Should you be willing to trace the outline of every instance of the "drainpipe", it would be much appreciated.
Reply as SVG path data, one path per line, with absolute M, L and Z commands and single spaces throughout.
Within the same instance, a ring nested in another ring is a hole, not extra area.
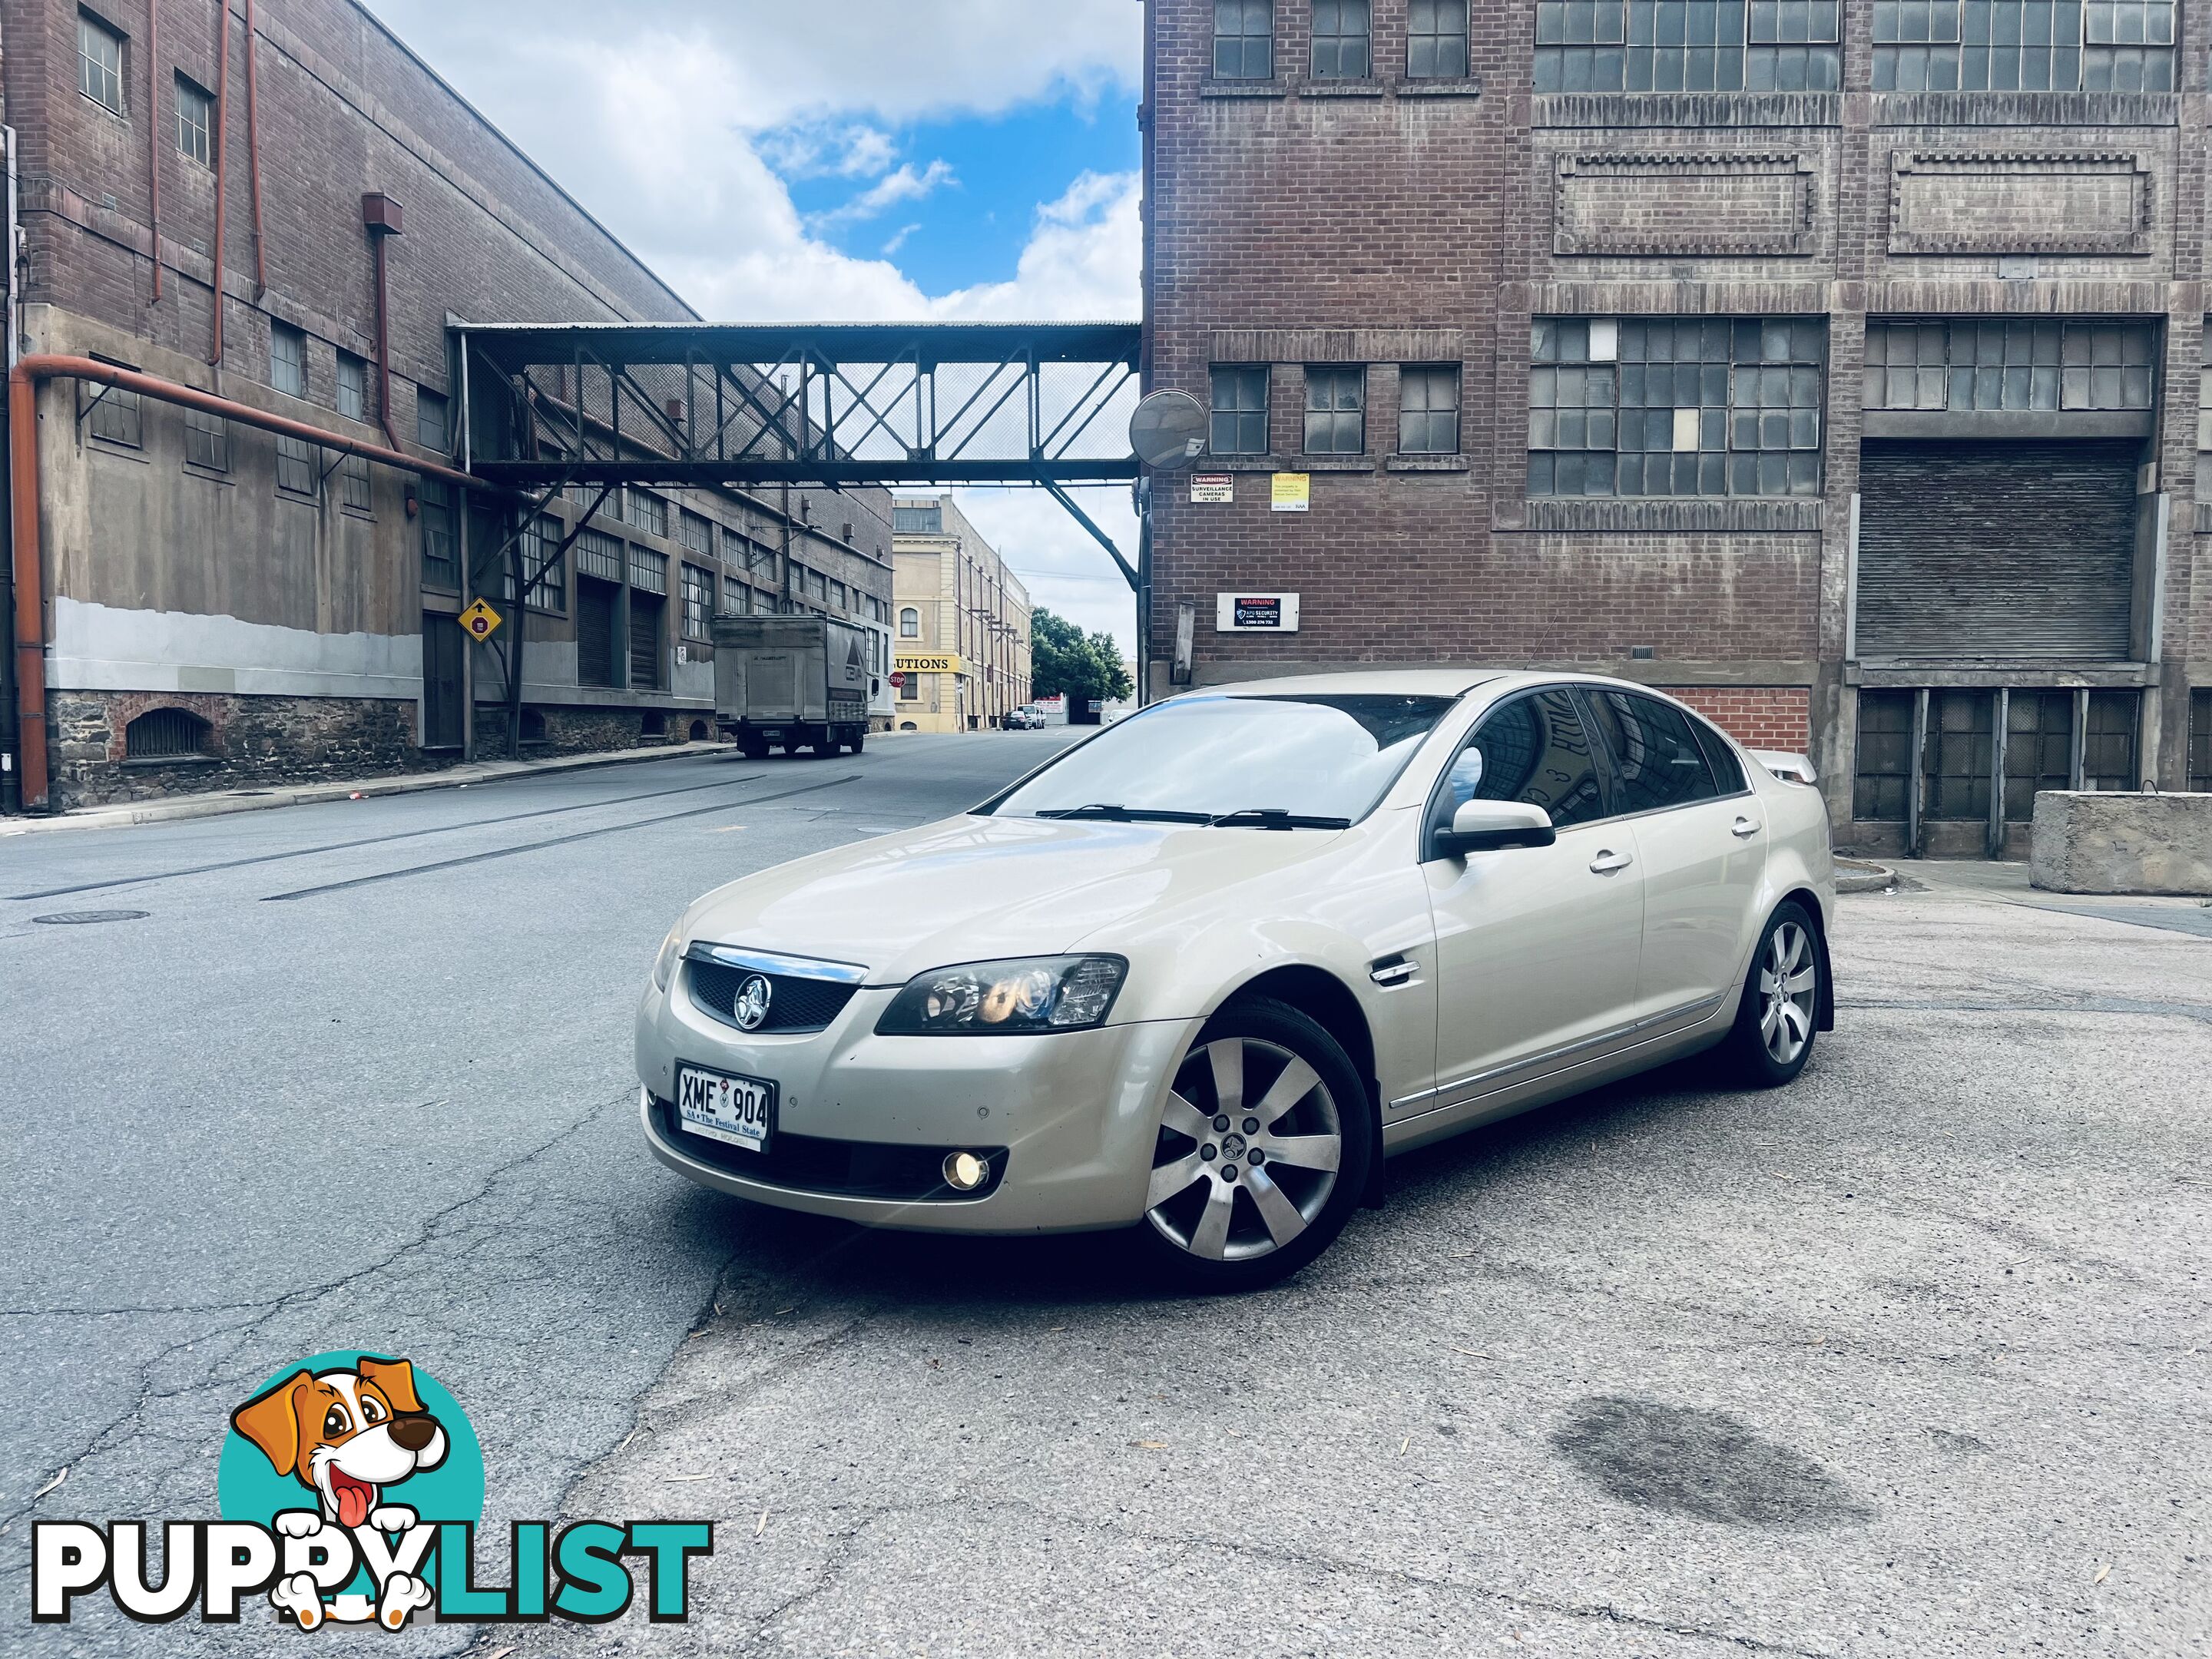
M 6 264 L 5 360 L 11 371 L 17 359 L 21 345 L 19 299 L 21 276 L 18 240 L 16 135 L 12 126 L 0 125 L 0 141 L 6 146 L 5 255 Z M 21 811 L 14 651 L 0 652 L 0 815 Z M 0 603 L 0 615 L 13 615 L 14 583 L 12 572 L 0 573 L 0 588 L 5 588 L 6 600 Z
M 249 177 L 257 300 L 265 293 L 267 288 L 258 134 L 258 83 L 254 0 L 245 0 L 246 59 Z
M 149 0 L 148 58 L 149 96 L 147 105 L 150 231 L 152 255 L 152 302 L 158 303 L 162 295 L 162 264 L 161 245 L 161 205 L 159 178 L 161 162 L 158 36 L 159 0 Z
M 20 757 L 20 805 L 25 811 L 46 811 L 50 795 L 46 726 L 45 628 L 37 446 L 37 387 L 42 380 L 62 379 L 97 382 L 158 401 L 199 411 L 459 487 L 464 514 L 467 491 L 486 487 L 465 472 L 262 410 L 228 398 L 85 357 L 40 353 L 15 362 L 8 376 L 8 422 L 15 656 L 15 705 Z
M 227 192 L 228 78 L 230 57 L 230 0 L 219 0 L 218 45 L 219 60 L 215 118 L 216 200 L 213 244 L 213 328 L 209 364 L 220 368 L 224 356 L 224 317 L 227 302 L 225 283 L 225 236 Z
M 379 379 L 378 404 L 380 425 L 388 443 L 395 449 L 399 447 L 391 421 L 391 376 L 388 339 L 388 293 L 386 244 L 387 238 L 403 234 L 403 210 L 400 204 L 382 192 L 370 192 L 362 198 L 362 222 L 370 239 L 374 256 L 375 297 L 375 344 Z

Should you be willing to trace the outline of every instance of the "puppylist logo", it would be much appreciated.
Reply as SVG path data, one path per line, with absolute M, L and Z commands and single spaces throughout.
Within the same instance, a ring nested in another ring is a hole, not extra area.
M 149 1558 L 146 1524 L 136 1522 L 38 1521 L 33 1528 L 33 1619 L 38 1623 L 69 1623 L 81 1598 L 105 1590 L 125 1615 L 143 1623 L 170 1623 L 197 1609 L 201 1623 L 237 1623 L 242 1599 L 264 1595 L 277 1620 L 309 1632 L 329 1623 L 399 1629 L 426 1613 L 441 1622 L 608 1622 L 629 1610 L 636 1592 L 633 1563 L 644 1563 L 649 1617 L 654 1623 L 686 1620 L 690 1558 L 713 1553 L 709 1521 L 512 1522 L 503 1586 L 480 1587 L 495 1565 L 477 1557 L 485 1486 L 482 1450 L 471 1424 L 448 1391 L 409 1361 L 352 1351 L 319 1354 L 283 1369 L 232 1412 L 217 1472 L 218 1521 L 162 1521 L 158 1562 Z

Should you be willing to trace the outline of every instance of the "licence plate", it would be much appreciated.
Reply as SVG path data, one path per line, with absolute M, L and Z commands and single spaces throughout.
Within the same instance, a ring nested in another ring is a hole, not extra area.
M 720 1074 L 686 1066 L 678 1066 L 678 1104 L 680 1125 L 689 1133 L 755 1152 L 766 1152 L 773 1132 L 775 1085 L 762 1080 Z

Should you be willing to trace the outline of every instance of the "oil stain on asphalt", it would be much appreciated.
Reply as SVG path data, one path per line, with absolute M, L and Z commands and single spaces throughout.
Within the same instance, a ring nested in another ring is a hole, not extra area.
M 1627 1504 L 1727 1525 L 1778 1529 L 1816 1529 L 1868 1520 L 1872 1514 L 1844 1486 L 1809 1457 L 1757 1435 L 1747 1425 L 1723 1414 L 1625 1396 L 1594 1396 L 1579 1401 L 1552 1437 L 1553 1447 L 1609 1495 Z

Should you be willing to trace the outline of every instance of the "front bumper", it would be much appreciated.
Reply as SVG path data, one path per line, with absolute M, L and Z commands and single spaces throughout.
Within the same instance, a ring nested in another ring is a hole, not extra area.
M 872 1028 L 896 991 L 861 990 L 822 1032 L 744 1034 L 705 1015 L 690 1002 L 679 971 L 665 992 L 648 987 L 635 1024 L 641 1126 L 654 1156 L 699 1184 L 762 1203 L 881 1226 L 945 1232 L 1094 1231 L 1141 1219 L 1162 1103 L 1198 1021 L 1143 1022 L 1066 1033 L 995 1037 L 878 1036 Z M 741 1175 L 742 1158 L 670 1127 L 657 1102 L 674 1099 L 678 1062 L 777 1084 L 777 1133 L 885 1147 L 1005 1149 L 1003 1174 L 982 1197 L 905 1200 L 812 1189 Z

